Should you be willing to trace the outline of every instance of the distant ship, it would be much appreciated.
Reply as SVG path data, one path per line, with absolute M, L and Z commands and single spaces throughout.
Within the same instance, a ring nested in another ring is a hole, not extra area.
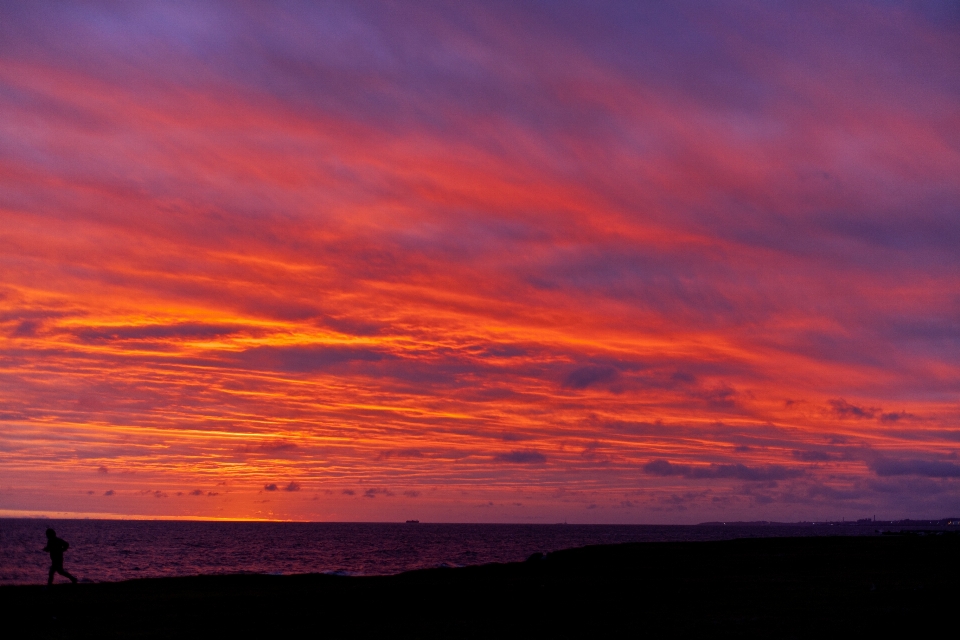
M 411 524 L 419 524 L 419 520 L 415 520 L 415 519 L 413 520 L 406 520 L 406 523 Z

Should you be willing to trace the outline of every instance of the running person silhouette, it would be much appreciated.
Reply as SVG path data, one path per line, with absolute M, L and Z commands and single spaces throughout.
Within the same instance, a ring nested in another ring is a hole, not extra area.
M 53 529 L 49 528 L 46 530 L 47 546 L 42 550 L 49 553 L 51 558 L 51 566 L 49 570 L 48 585 L 53 584 L 54 574 L 58 573 L 70 579 L 72 583 L 77 584 L 77 579 L 63 568 L 63 554 L 69 547 L 69 543 L 57 537 Z

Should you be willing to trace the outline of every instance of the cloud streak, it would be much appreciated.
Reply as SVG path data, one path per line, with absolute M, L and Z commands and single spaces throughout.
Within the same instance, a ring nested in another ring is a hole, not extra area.
M 751 481 L 785 480 L 803 475 L 803 470 L 785 467 L 778 465 L 771 465 L 763 467 L 749 467 L 740 463 L 728 464 L 714 464 L 707 466 L 696 466 L 672 463 L 662 459 L 657 459 L 649 462 L 642 467 L 646 474 L 663 477 L 680 476 L 690 479 L 731 479 Z
M 934 461 L 915 459 L 880 459 L 871 465 L 874 472 L 880 477 L 901 476 L 917 476 L 933 478 L 960 478 L 960 464 L 944 461 Z
M 461 504 L 511 504 L 524 491 L 525 516 L 554 522 L 576 503 L 592 514 L 648 522 L 660 514 L 702 520 L 803 518 L 805 508 L 884 507 L 910 511 L 910 500 L 879 488 L 877 477 L 937 481 L 939 502 L 915 501 L 925 509 L 956 504 L 949 461 L 956 452 L 960 383 L 960 261 L 958 254 L 960 52 L 955 11 L 935 5 L 854 7 L 810 3 L 652 6 L 627 4 L 377 5 L 290 3 L 256 10 L 213 0 L 192 6 L 34 3 L 4 10 L 0 33 L 0 485 L 25 488 L 0 497 L 1 508 L 78 510 L 59 495 L 77 483 L 97 501 L 111 481 L 111 507 L 126 514 L 357 520 L 407 519 L 369 487 L 402 487 L 429 519 L 477 518 Z M 217 500 L 135 500 L 144 486 L 160 494 L 227 481 Z M 744 482 L 780 484 L 740 494 Z

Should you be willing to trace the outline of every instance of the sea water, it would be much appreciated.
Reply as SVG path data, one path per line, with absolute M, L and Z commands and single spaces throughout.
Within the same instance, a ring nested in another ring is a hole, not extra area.
M 120 581 L 134 578 L 245 573 L 284 574 L 327 572 L 351 575 L 384 575 L 425 568 L 519 561 L 535 553 L 589 545 L 657 541 L 703 541 L 753 537 L 847 535 L 874 535 L 873 527 L 826 525 L 706 525 L 678 526 L 628 525 L 575 525 L 376 523 L 302 523 L 0 519 L 0 584 L 45 584 L 50 557 L 41 550 L 46 545 L 45 530 L 49 526 L 71 545 L 65 556 L 65 568 L 83 581 Z

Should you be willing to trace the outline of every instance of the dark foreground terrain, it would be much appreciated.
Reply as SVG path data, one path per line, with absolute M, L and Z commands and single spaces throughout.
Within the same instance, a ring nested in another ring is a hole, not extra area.
M 715 542 L 626 544 L 567 550 L 522 563 L 419 571 L 388 577 L 294 576 L 209 576 L 43 587 L 0 587 L 0 608 L 2 637 L 190 638 L 249 637 L 341 638 L 352 637 L 494 638 L 499 637 L 691 637 L 695 636 L 796 637 L 826 636 L 877 637 L 932 631 L 953 636 L 960 604 L 960 535 L 914 536 L 755 539 Z

